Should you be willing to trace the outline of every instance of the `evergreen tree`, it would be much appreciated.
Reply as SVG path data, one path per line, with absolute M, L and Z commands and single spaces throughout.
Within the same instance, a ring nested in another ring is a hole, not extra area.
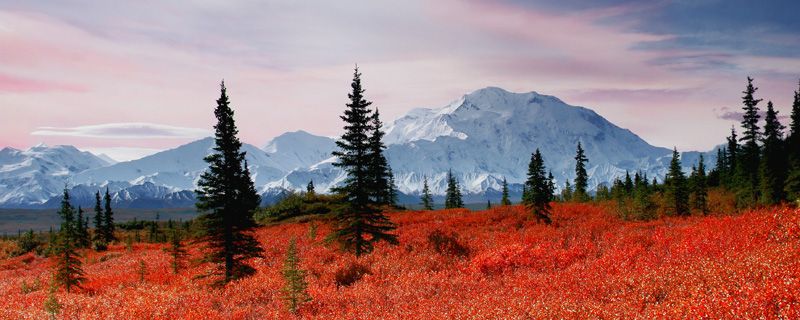
M 430 192 L 427 176 L 423 176 L 423 185 L 421 201 L 424 210 L 433 210 L 433 204 L 434 206 L 433 198 Z
M 90 243 L 90 238 L 88 230 L 88 221 L 86 221 L 83 214 L 84 212 L 80 205 L 78 208 L 76 221 L 77 241 L 77 246 L 80 248 L 85 248 L 89 247 Z
M 624 182 L 624 190 L 626 195 L 628 196 L 632 196 L 633 194 L 634 185 L 630 175 L 628 171 L 626 169 L 626 174 Z
M 241 151 L 242 144 L 237 137 L 238 130 L 235 124 L 233 111 L 230 107 L 224 82 L 221 82 L 221 94 L 214 112 L 218 122 L 215 126 L 215 141 L 214 152 L 204 158 L 209 165 L 208 169 L 201 175 L 196 192 L 198 201 L 197 208 L 201 213 L 200 220 L 204 233 L 199 240 L 205 242 L 208 249 L 205 260 L 214 264 L 216 269 L 211 274 L 222 277 L 215 283 L 221 285 L 252 274 L 257 270 L 247 264 L 247 260 L 262 256 L 263 250 L 251 233 L 255 225 L 253 213 L 260 203 L 260 198 L 256 191 L 250 176 L 245 159 L 245 152 Z
M 586 164 L 588 160 L 585 155 L 583 148 L 579 142 L 577 146 L 576 157 L 575 155 L 576 164 L 575 171 L 576 173 L 574 194 L 571 199 L 580 202 L 588 201 L 589 197 L 587 192 L 588 182 L 588 175 L 586 169 Z
M 286 283 L 282 290 L 283 294 L 283 298 L 286 302 L 290 312 L 295 313 L 297 312 L 301 304 L 311 301 L 311 298 L 306 291 L 307 289 L 307 283 L 305 279 L 306 272 L 299 267 L 300 261 L 297 252 L 295 239 L 293 238 L 290 242 L 288 247 L 283 269 L 282 274 Z
M 686 179 L 681 167 L 680 156 L 676 149 L 674 149 L 672 159 L 670 163 L 669 171 L 665 179 L 665 186 L 667 207 L 672 213 L 681 216 L 689 215 L 689 196 Z
M 597 186 L 597 187 L 595 199 L 599 201 L 611 200 L 611 193 L 607 185 L 603 184 L 601 184 Z
M 95 244 L 95 248 L 105 248 L 105 230 L 106 228 L 104 222 L 105 221 L 103 213 L 103 209 L 101 203 L 101 196 L 98 190 L 95 195 L 95 199 L 96 201 L 94 209 L 95 214 L 94 219 L 95 232 L 92 240 Z
M 173 274 L 178 274 L 183 265 L 185 259 L 188 255 L 182 244 L 180 235 L 177 230 L 173 229 L 171 231 L 170 244 L 170 248 L 167 250 L 172 259 L 171 262 L 171 269 Z
M 502 192 L 501 205 L 505 206 L 506 205 L 511 205 L 511 202 L 509 198 L 509 193 L 508 184 L 505 177 L 503 178 L 502 187 Z
M 488 209 L 486 210 L 491 209 L 492 206 L 491 201 L 492 200 L 487 200 L 487 204 L 486 209 Z
M 522 202 L 531 210 L 537 221 L 541 221 L 547 224 L 551 224 L 550 213 L 550 203 L 553 199 L 553 193 L 552 180 L 548 181 L 546 174 L 544 162 L 541 154 L 538 148 L 532 155 L 528 168 L 527 179 L 525 183 L 527 190 L 526 196 Z
M 737 169 L 739 165 L 738 160 L 739 151 L 739 147 L 737 135 L 734 127 L 732 125 L 731 130 L 731 135 L 727 139 L 727 149 L 726 147 L 727 155 L 726 154 L 727 162 L 727 170 L 725 173 L 726 178 L 724 182 L 726 186 L 730 189 L 735 188 L 735 177 Z
M 314 180 L 310 180 L 306 188 L 306 193 L 307 197 L 312 198 L 315 196 L 315 187 L 313 181 Z
M 771 101 L 768 101 L 764 127 L 763 144 L 763 153 L 761 157 L 760 170 L 760 187 L 761 203 L 767 205 L 777 204 L 785 199 L 784 190 L 784 185 L 786 178 L 786 173 L 788 169 L 786 161 L 786 154 L 783 147 L 783 130 L 785 127 L 778 121 L 778 111 L 775 110 Z
M 460 187 L 457 180 L 453 175 L 450 169 L 447 176 L 447 185 L 445 201 L 445 208 L 449 209 L 454 208 L 463 208 L 463 202 L 461 194 Z
M 387 160 L 383 154 L 384 149 L 386 148 L 382 141 L 384 134 L 382 130 L 383 125 L 379 117 L 379 112 L 377 109 L 371 114 L 368 130 L 370 135 L 367 140 L 368 148 L 367 154 L 368 162 L 367 168 L 368 182 L 368 189 L 372 191 L 371 198 L 377 205 L 394 204 L 392 201 L 393 183 L 389 180 L 394 179 Z M 366 106 L 370 106 L 371 102 L 366 102 Z
M 694 171 L 693 178 L 693 208 L 700 211 L 701 213 L 706 214 L 708 213 L 707 195 L 707 180 L 705 167 L 703 154 L 700 154 L 698 165 Z
M 57 241 L 57 246 L 55 252 L 55 262 L 54 281 L 59 286 L 63 285 L 68 293 L 73 288 L 79 288 L 81 283 L 85 280 L 84 273 L 77 249 L 79 244 L 78 233 L 78 225 L 82 223 L 75 218 L 75 211 L 70 202 L 70 197 L 67 189 L 65 188 L 59 213 L 62 220 L 61 227 Z
M 794 98 L 791 115 L 790 130 L 786 143 L 786 147 L 788 159 L 788 173 L 784 189 L 788 199 L 797 202 L 800 207 L 800 89 L 794 93 Z
M 332 154 L 338 159 L 333 165 L 346 171 L 347 177 L 341 186 L 333 190 L 343 194 L 348 204 L 346 208 L 337 214 L 337 225 L 333 234 L 339 241 L 345 249 L 353 252 L 358 256 L 372 251 L 374 241 L 386 241 L 392 244 L 398 244 L 396 235 L 390 234 L 396 227 L 389 219 L 374 206 L 373 198 L 375 191 L 370 188 L 376 185 L 372 173 L 375 167 L 375 153 L 370 151 L 377 145 L 370 143 L 370 134 L 375 138 L 375 131 L 370 123 L 371 117 L 368 107 L 372 104 L 364 98 L 360 79 L 361 75 L 356 67 L 351 87 L 353 91 L 347 95 L 350 100 L 341 119 L 345 121 L 344 134 L 336 143 L 339 149 Z M 381 191 L 388 190 L 384 187 Z
M 111 243 L 116 240 L 115 233 L 115 229 L 113 213 L 111 205 L 111 196 L 107 187 L 104 197 L 104 226 L 103 233 L 104 239 L 107 244 Z
M 744 114 L 741 124 L 743 129 L 742 136 L 739 140 L 743 143 L 740 156 L 737 160 L 736 182 L 737 186 L 737 199 L 740 205 L 745 206 L 750 206 L 754 204 L 759 197 L 759 179 L 760 149 L 758 144 L 761 134 L 758 124 L 760 118 L 758 104 L 762 99 L 754 99 L 754 94 L 758 88 L 754 87 L 752 83 L 753 79 L 748 77 L 748 84 L 743 97 L 742 96 Z
M 565 187 L 562 191 L 562 200 L 566 202 L 577 200 L 575 197 L 576 197 L 576 195 L 573 191 L 572 187 L 568 179 L 565 183 Z
M 396 206 L 398 202 L 398 194 L 395 182 L 394 176 L 391 170 L 391 168 L 389 168 L 388 182 L 387 191 L 388 196 L 387 201 L 388 199 L 387 204 L 391 205 L 392 206 Z

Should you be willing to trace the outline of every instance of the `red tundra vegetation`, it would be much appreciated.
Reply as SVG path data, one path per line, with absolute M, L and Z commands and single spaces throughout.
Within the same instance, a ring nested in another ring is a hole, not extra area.
M 57 291 L 58 318 L 73 319 L 269 319 L 306 318 L 339 319 L 413 318 L 424 319 L 477 318 L 529 319 L 534 318 L 691 318 L 800 318 L 800 210 L 787 208 L 759 209 L 738 214 L 666 218 L 645 222 L 622 221 L 602 206 L 590 204 L 554 204 L 552 226 L 538 225 L 527 210 L 518 206 L 500 207 L 478 212 L 451 210 L 394 213 L 389 215 L 398 225 L 399 246 L 380 244 L 373 253 L 360 258 L 345 254 L 324 240 L 329 228 L 319 222 L 283 224 L 259 228 L 256 235 L 265 250 L 265 258 L 253 261 L 257 274 L 218 289 L 195 277 L 207 271 L 206 265 L 191 261 L 179 274 L 172 274 L 167 244 L 135 244 L 129 252 L 124 245 L 114 245 L 106 252 L 84 251 L 84 269 L 88 279 L 83 288 L 71 293 Z M 28 254 L 0 261 L 0 319 L 42 319 L 50 316 L 44 308 L 52 268 L 48 259 Z M 308 293 L 313 300 L 300 306 L 297 315 L 289 312 L 281 297 L 281 268 L 291 237 L 297 240 L 301 268 L 307 271 Z M 191 257 L 199 257 L 198 246 L 187 246 Z

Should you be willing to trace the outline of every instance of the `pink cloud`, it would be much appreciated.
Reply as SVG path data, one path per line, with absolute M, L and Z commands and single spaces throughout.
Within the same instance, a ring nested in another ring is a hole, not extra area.
M 30 93 L 35 92 L 62 91 L 82 92 L 88 89 L 84 86 L 73 84 L 68 84 L 46 81 L 29 79 L 7 75 L 0 73 L 0 92 Z

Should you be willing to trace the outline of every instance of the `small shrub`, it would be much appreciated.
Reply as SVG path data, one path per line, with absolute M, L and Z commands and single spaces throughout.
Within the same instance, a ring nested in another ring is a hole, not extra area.
M 371 270 L 367 266 L 360 264 L 357 262 L 352 262 L 347 265 L 339 269 L 335 273 L 335 281 L 337 288 L 342 286 L 346 287 L 351 285 L 360 280 L 364 275 L 371 274 Z
M 41 245 L 41 242 L 37 238 L 33 231 L 31 230 L 18 237 L 20 238 L 17 241 L 17 249 L 14 255 L 19 256 L 38 249 Z
M 428 235 L 428 242 L 437 253 L 449 256 L 462 257 L 468 256 L 470 251 L 468 247 L 458 241 L 458 235 L 454 232 L 447 234 L 439 230 L 435 230 Z

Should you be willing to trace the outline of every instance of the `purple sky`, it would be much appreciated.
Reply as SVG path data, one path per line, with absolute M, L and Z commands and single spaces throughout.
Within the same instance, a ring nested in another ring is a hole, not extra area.
M 800 32 L 795 18 L 782 16 L 783 11 L 797 12 L 795 3 L 779 1 L 764 8 L 729 8 L 735 1 L 702 0 L 692 4 L 659 1 L 647 6 L 635 1 L 596 1 L 590 8 L 565 0 L 562 5 L 511 1 L 251 1 L 4 1 L 0 1 L 0 146 L 26 148 L 37 143 L 70 144 L 125 160 L 197 139 L 210 133 L 219 81 L 225 78 L 243 141 L 260 146 L 283 132 L 301 129 L 329 137 L 341 132 L 338 116 L 343 110 L 354 63 L 359 63 L 368 95 L 388 123 L 414 107 L 438 107 L 481 87 L 498 86 L 516 92 L 534 91 L 559 97 L 567 103 L 589 107 L 618 125 L 630 129 L 654 145 L 705 150 L 723 141 L 735 117 L 747 74 L 756 78 L 760 98 L 771 99 L 785 116 L 800 74 Z M 740 15 L 759 15 L 743 20 Z

